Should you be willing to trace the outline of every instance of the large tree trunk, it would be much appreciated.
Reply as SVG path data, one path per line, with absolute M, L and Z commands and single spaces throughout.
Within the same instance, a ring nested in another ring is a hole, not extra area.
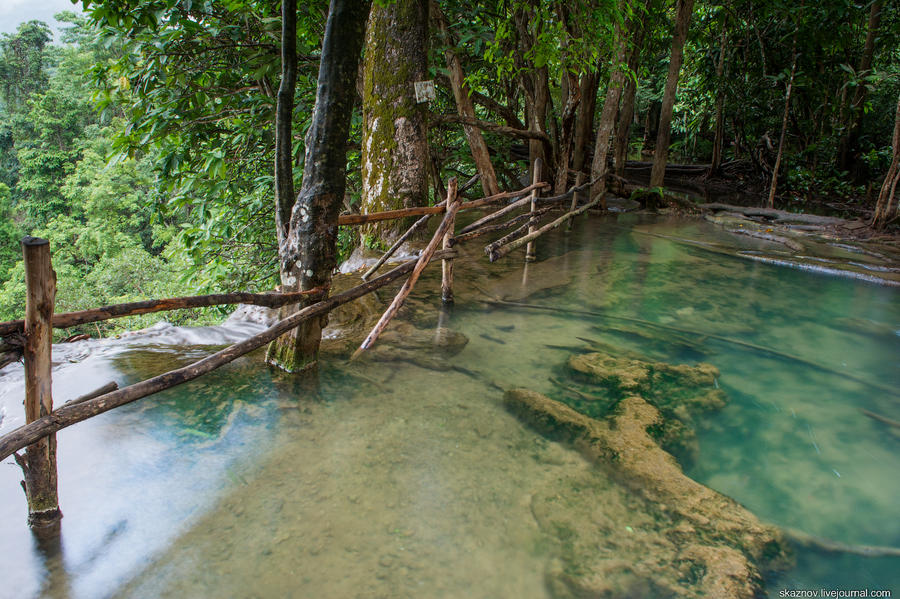
M 900 96 L 898 102 L 895 117 L 895 122 L 892 140 L 893 157 L 880 191 L 876 205 L 873 227 L 880 229 L 897 216 L 898 208 L 898 203 L 894 196 L 900 179 Z
M 376 2 L 372 9 L 367 29 L 364 74 L 362 155 L 362 209 L 365 214 L 427 204 L 427 145 L 424 110 L 416 104 L 413 84 L 426 78 L 427 62 L 428 0 L 397 0 L 389 3 Z M 364 227 L 361 232 L 383 241 L 393 241 L 410 223 L 395 221 Z
M 464 80 L 464 75 L 458 57 L 453 49 L 455 42 L 451 37 L 447 21 L 436 2 L 432 1 L 431 10 L 438 27 L 445 46 L 444 54 L 448 69 L 451 88 L 454 95 L 458 113 L 461 117 L 472 119 L 476 117 L 469 89 Z M 464 130 L 476 168 L 479 174 L 483 191 L 486 196 L 497 194 L 500 190 L 487 146 L 479 129 L 470 125 L 464 125 Z
M 850 123 L 840 141 L 838 149 L 838 170 L 849 171 L 853 165 L 858 145 L 863 116 L 863 106 L 868 90 L 867 85 L 856 85 L 852 99 L 849 114 Z M 855 76 L 862 77 L 870 74 L 875 47 L 875 41 L 879 32 L 882 13 L 882 0 L 874 0 L 870 8 L 867 29 L 867 33 L 862 55 Z
M 591 178 L 596 181 L 591 190 L 591 199 L 601 198 L 600 205 L 605 211 L 606 205 L 605 199 L 606 185 L 607 159 L 611 136 L 618 112 L 619 102 L 625 77 L 625 67 L 624 63 L 627 50 L 627 28 L 621 27 L 617 29 L 619 39 L 615 62 L 612 67 L 606 95 L 598 126 L 591 171 Z
M 664 178 L 671 132 L 671 123 L 678 82 L 683 59 L 683 49 L 687 36 L 693 9 L 694 0 L 678 0 L 675 27 L 673 37 L 670 61 L 662 103 L 653 164 L 650 180 L 650 187 L 662 187 Z
M 327 20 L 320 63 L 316 101 L 307 135 L 303 181 L 298 197 L 292 209 L 289 228 L 285 242 L 279 250 L 281 280 L 285 291 L 307 290 L 330 285 L 332 272 L 336 264 L 337 219 L 344 197 L 346 178 L 346 150 L 355 93 L 355 83 L 370 0 L 332 0 Z M 327 315 L 306 322 L 269 345 L 267 362 L 292 372 L 315 373 L 322 327 L 327 323 Z M 289 311 L 295 311 L 321 298 L 312 298 Z

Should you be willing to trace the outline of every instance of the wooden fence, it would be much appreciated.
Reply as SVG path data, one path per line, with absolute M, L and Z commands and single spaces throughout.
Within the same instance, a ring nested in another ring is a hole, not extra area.
M 0 437 L 0 461 L 12 455 L 24 472 L 24 487 L 29 507 L 29 524 L 36 529 L 58 526 L 61 515 L 57 499 L 56 432 L 79 422 L 201 376 L 280 337 L 307 319 L 327 314 L 335 308 L 409 275 L 387 310 L 350 359 L 354 359 L 373 345 L 402 305 L 426 266 L 436 260 L 442 261 L 442 301 L 452 302 L 453 259 L 458 255 L 454 245 L 520 225 L 484 248 L 492 262 L 527 244 L 526 261 L 535 259 L 534 240 L 599 203 L 600 197 L 578 206 L 579 194 L 595 182 L 577 185 L 562 195 L 542 199 L 540 192 L 551 186 L 541 181 L 541 163 L 535 162 L 533 184 L 518 191 L 506 192 L 466 202 L 461 201 L 455 178 L 449 182 L 446 200 L 437 206 L 412 208 L 369 214 L 340 215 L 338 225 L 351 226 L 378 221 L 421 216 L 363 277 L 364 283 L 328 298 L 328 289 L 318 288 L 296 292 L 255 294 L 242 292 L 141 301 L 61 314 L 53 314 L 56 286 L 48 241 L 28 236 L 22 241 L 27 291 L 25 319 L 0 323 L 0 367 L 12 361 L 24 359 L 26 424 Z M 279 307 L 316 297 L 323 298 L 274 324 L 264 331 L 191 364 L 120 389 L 113 382 L 53 410 L 51 388 L 52 330 L 138 314 L 237 303 Z M 420 256 L 368 280 L 410 235 L 435 214 L 445 215 Z M 494 205 L 506 200 L 512 202 L 455 232 L 457 212 Z M 573 202 L 566 213 L 540 226 L 541 220 L 570 197 Z M 528 205 L 528 211 L 500 223 L 495 222 Z

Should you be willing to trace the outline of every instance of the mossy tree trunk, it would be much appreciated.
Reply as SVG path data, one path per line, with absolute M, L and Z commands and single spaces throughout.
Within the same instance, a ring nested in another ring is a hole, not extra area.
M 285 240 L 279 249 L 281 279 L 285 291 L 307 290 L 329 285 L 337 259 L 337 220 L 344 196 L 346 179 L 346 150 L 355 93 L 355 84 L 370 0 L 331 0 L 320 61 L 316 101 L 307 135 L 303 179 L 300 191 L 291 211 L 290 221 Z M 267 362 L 291 372 L 315 373 L 322 327 L 327 323 L 327 317 L 309 319 L 270 345 L 267 354 Z M 321 298 L 312 297 L 300 305 L 286 310 L 292 313 Z
M 368 213 L 425 205 L 427 200 L 428 149 L 426 135 L 424 107 L 416 104 L 413 83 L 427 78 L 428 0 L 396 0 L 388 3 L 376 2 L 372 9 L 367 29 L 364 68 L 362 160 L 362 210 Z M 411 224 L 400 220 L 368 225 L 362 228 L 362 234 L 384 242 L 391 242 Z
M 654 159 L 649 183 L 651 187 L 659 187 L 663 185 L 671 133 L 671 123 L 679 76 L 683 60 L 683 48 L 688 34 L 693 8 L 694 0 L 678 0 L 675 27 L 673 37 L 669 68 L 660 111 L 659 126 L 656 142 Z

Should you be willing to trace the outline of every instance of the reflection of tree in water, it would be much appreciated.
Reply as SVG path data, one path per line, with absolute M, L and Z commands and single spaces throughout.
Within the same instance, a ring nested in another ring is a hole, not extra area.
M 195 380 L 142 400 L 136 404 L 134 414 L 139 416 L 140 423 L 153 435 L 175 435 L 181 442 L 201 445 L 219 441 L 238 423 L 243 422 L 269 427 L 275 424 L 277 413 L 276 399 L 278 391 L 269 372 L 259 368 L 259 360 L 252 357 L 239 359 Z M 132 350 L 121 353 L 112 358 L 113 365 L 130 384 L 185 366 L 221 348 L 183 347 L 174 346 Z

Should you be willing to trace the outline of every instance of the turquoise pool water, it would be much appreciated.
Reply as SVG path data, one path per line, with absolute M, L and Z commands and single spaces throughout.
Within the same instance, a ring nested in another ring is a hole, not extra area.
M 67 429 L 59 434 L 60 497 L 64 518 L 60 543 L 40 547 L 25 527 L 25 504 L 11 458 L 0 469 L 1 597 L 221 596 L 226 597 L 549 597 L 556 591 L 545 582 L 564 545 L 535 521 L 534 498 L 557 495 L 578 505 L 625 500 L 606 476 L 570 448 L 549 441 L 520 424 L 500 405 L 504 388 L 526 387 L 554 396 L 566 358 L 600 343 L 638 352 L 655 361 L 714 364 L 729 404 L 698 423 L 699 453 L 682 461 L 688 475 L 742 503 L 764 521 L 844 544 L 900 547 L 900 436 L 865 412 L 900 421 L 900 292 L 895 288 L 747 260 L 722 247 L 766 252 L 765 242 L 734 237 L 706 223 L 628 216 L 579 221 L 571 235 L 558 234 L 539 240 L 539 262 L 524 267 L 518 255 L 491 266 L 472 249 L 468 265 L 459 264 L 457 305 L 440 315 L 437 275 L 431 272 L 421 282 L 403 319 L 426 331 L 440 322 L 470 339 L 460 354 L 442 358 L 451 369 L 434 370 L 406 362 L 365 361 L 348 366 L 335 354 L 324 362 L 321 393 L 314 398 L 291 379 L 264 366 L 256 353 L 200 380 Z M 249 325 L 242 331 L 186 331 L 61 348 L 53 387 L 58 403 L 111 381 L 131 383 L 207 354 L 208 346 L 258 331 Z M 794 569 L 768 581 L 770 597 L 785 589 L 891 589 L 900 594 L 900 559 L 865 557 L 800 548 Z M 20 376 L 10 367 L 0 375 L 1 433 L 21 424 Z M 496 305 L 491 298 L 533 306 Z

